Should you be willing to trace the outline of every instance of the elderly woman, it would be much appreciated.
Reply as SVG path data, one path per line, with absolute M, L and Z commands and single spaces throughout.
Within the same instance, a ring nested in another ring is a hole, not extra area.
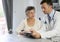
M 21 35 L 24 34 L 24 32 L 31 32 L 29 31 L 30 29 L 34 29 L 34 30 L 39 31 L 41 28 L 42 27 L 42 23 L 41 23 L 42 22 L 35 18 L 35 8 L 33 6 L 28 6 L 25 12 L 26 12 L 26 18 L 21 23 L 17 29 L 17 32 L 18 34 L 21 34 Z M 23 31 L 25 31 L 23 32 Z

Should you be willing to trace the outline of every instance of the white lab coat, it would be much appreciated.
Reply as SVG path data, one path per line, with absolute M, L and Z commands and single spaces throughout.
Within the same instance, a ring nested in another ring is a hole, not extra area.
M 51 26 L 54 26 L 50 28 L 54 28 L 52 30 L 46 31 L 47 28 L 44 29 L 41 29 L 40 31 L 38 31 L 40 34 L 42 38 L 50 38 L 55 36 L 60 36 L 60 12 L 56 11 L 54 16 L 54 21 L 52 20 L 50 24 Z M 47 25 L 44 26 L 48 26 L 48 19 L 47 19 L 48 17 L 45 17 L 45 21 L 47 21 Z M 55 24 L 52 23 L 55 22 Z M 45 30 L 45 31 L 44 31 Z

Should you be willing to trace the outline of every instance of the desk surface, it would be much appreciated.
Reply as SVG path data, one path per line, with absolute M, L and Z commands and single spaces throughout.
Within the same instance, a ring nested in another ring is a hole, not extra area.
M 14 34 L 10 34 L 6 35 L 5 37 L 3 37 L 2 41 L 0 40 L 2 42 L 53 42 L 47 39 L 33 39 L 25 37 L 20 35 L 21 36 L 18 36 Z

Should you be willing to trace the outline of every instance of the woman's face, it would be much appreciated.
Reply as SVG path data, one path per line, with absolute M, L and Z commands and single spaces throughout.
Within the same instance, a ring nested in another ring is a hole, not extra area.
M 26 14 L 28 18 L 34 18 L 35 14 L 35 10 L 29 10 L 31 11 L 27 11 Z

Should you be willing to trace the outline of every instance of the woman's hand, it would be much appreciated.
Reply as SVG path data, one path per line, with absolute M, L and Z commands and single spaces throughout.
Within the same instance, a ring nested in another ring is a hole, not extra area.
M 28 30 L 21 30 L 20 35 L 24 35 L 24 33 L 32 33 Z
M 18 34 L 23 35 L 24 35 L 24 30 L 21 30 L 22 31 Z
M 20 32 L 20 35 L 24 35 L 24 32 Z

